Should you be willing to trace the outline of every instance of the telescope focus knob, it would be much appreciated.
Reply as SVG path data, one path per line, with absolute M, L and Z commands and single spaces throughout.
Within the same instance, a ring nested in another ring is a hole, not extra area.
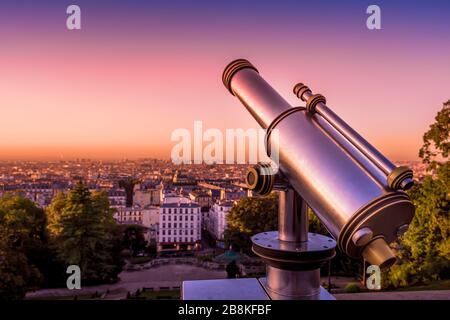
M 262 196 L 268 195 L 272 190 L 274 185 L 275 179 L 275 175 L 271 166 L 267 163 L 259 163 L 254 166 L 249 168 L 246 175 L 246 183 L 249 189 L 253 191 Z
M 310 88 L 304 84 L 303 83 L 299 83 L 294 86 L 293 91 L 296 96 L 303 101 L 306 102 L 306 107 L 307 111 L 311 113 L 315 113 L 316 112 L 315 108 L 318 103 L 322 103 L 326 104 L 326 99 L 323 95 L 319 94 L 313 94 Z

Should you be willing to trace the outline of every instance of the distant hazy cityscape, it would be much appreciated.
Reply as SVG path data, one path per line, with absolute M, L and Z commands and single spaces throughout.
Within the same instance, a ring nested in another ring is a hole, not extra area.
M 0 196 L 6 193 L 21 195 L 33 201 L 40 207 L 46 208 L 58 192 L 68 192 L 77 181 L 81 180 L 92 190 L 107 192 L 111 207 L 116 209 L 114 217 L 119 224 L 137 224 L 145 227 L 146 240 L 156 245 L 158 251 L 173 250 L 191 250 L 200 249 L 201 244 L 202 230 L 206 230 L 214 239 L 218 247 L 224 247 L 223 234 L 226 227 L 226 217 L 236 200 L 253 195 L 245 188 L 244 175 L 247 165 L 174 165 L 169 161 L 154 159 L 111 161 L 104 161 L 84 159 L 67 161 L 40 162 L 34 161 L 9 161 L 0 163 Z M 425 166 L 419 161 L 401 161 L 398 165 L 407 165 L 413 169 L 417 179 L 421 179 L 425 173 Z M 132 181 L 127 189 L 120 181 Z

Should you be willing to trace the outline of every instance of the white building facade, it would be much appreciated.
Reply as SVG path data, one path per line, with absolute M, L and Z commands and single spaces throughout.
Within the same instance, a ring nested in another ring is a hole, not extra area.
M 157 241 L 157 235 L 159 219 L 159 215 L 160 211 L 158 206 L 149 206 L 142 208 L 138 206 L 135 206 L 131 208 L 128 207 L 118 208 L 114 216 L 116 222 L 120 224 L 137 225 L 142 225 L 145 229 L 144 235 L 146 240 L 150 242 Z
M 159 227 L 157 247 L 158 245 L 158 251 L 177 250 L 194 250 L 200 248 L 201 236 L 201 217 L 200 206 L 196 203 L 163 203 L 159 209 Z
M 205 223 L 206 228 L 209 232 L 217 241 L 219 246 L 223 243 L 224 237 L 224 232 L 227 227 L 227 216 L 234 204 L 234 203 L 230 201 L 224 202 L 218 202 L 213 205 L 210 210 L 208 216 L 207 220 Z

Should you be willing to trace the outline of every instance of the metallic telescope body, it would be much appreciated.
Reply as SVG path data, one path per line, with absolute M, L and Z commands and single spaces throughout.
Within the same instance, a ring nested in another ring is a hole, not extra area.
M 278 129 L 279 168 L 296 192 L 304 199 L 338 243 L 341 250 L 351 257 L 358 257 L 362 256 L 372 264 L 378 265 L 382 268 L 392 265 L 396 259 L 388 245 L 406 230 L 414 215 L 414 207 L 404 190 L 412 185 L 412 172 L 402 167 L 398 168 L 387 159 L 326 106 L 324 97 L 311 102 L 317 95 L 313 95 L 310 89 L 302 84 L 297 85 L 294 91 L 298 97 L 307 102 L 307 108 L 293 112 L 293 107 L 274 90 L 259 74 L 255 67 L 245 60 L 241 59 L 229 64 L 223 73 L 223 82 L 232 94 L 238 98 L 263 129 Z M 267 143 L 277 143 L 269 138 Z

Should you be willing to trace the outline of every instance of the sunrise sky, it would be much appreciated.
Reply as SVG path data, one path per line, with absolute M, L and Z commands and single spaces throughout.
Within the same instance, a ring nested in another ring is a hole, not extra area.
M 0 2 L 0 159 L 54 159 L 80 157 L 103 158 L 130 158 L 147 156 L 169 158 L 171 148 L 175 143 L 170 141 L 170 133 L 177 128 L 193 129 L 194 120 L 202 120 L 204 128 L 257 128 L 256 123 L 238 101 L 228 93 L 221 83 L 221 72 L 229 62 L 237 58 L 247 58 L 258 68 L 261 74 L 286 98 L 295 105 L 299 104 L 292 93 L 292 86 L 300 81 L 326 96 L 328 105 L 367 139 L 393 160 L 414 160 L 422 143 L 422 136 L 432 122 L 436 113 L 450 97 L 450 1 L 245 1 L 241 0 L 213 1 L 95 1 L 15 1 Z M 66 30 L 66 9 L 69 4 L 78 4 L 82 11 L 82 31 Z M 377 3 L 381 8 L 382 30 L 371 31 L 366 28 L 366 7 Z

